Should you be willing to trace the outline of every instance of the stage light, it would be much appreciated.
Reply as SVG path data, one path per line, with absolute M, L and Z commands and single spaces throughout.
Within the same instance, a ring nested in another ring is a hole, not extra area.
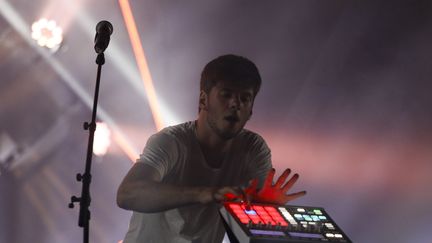
M 98 156 L 102 156 L 105 155 L 111 143 L 111 132 L 107 124 L 101 122 L 97 122 L 93 146 L 93 153 Z
M 7 133 L 3 132 L 4 133 L 0 133 L 0 175 L 1 177 L 2 173 L 11 169 L 11 166 L 14 161 L 20 154 L 20 150 L 18 146 L 14 140 Z
M 33 23 L 31 27 L 32 31 L 32 35 L 31 33 L 32 38 L 36 41 L 39 46 L 46 47 L 52 50 L 57 50 L 59 47 L 63 39 L 62 35 L 63 31 L 62 30 L 57 24 L 54 20 L 48 20 L 44 18 L 41 19 Z
M 164 127 L 164 123 L 162 117 L 161 111 L 156 92 L 153 84 L 153 80 L 149 69 L 148 64 L 136 25 L 129 1 L 127 0 L 119 0 L 120 8 L 122 12 L 123 16 L 132 46 L 135 57 L 141 76 L 148 99 L 149 104 L 151 112 L 153 116 L 157 130 L 160 131 Z

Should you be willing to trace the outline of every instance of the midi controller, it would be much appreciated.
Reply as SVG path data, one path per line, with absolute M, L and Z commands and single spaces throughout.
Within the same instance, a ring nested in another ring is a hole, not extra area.
M 336 224 L 330 217 L 323 208 L 318 207 L 294 206 L 283 206 L 260 204 L 256 204 L 246 205 L 241 202 L 228 202 L 219 210 L 226 224 L 240 243 L 280 243 L 284 242 L 295 243 L 339 242 L 348 243 L 352 243 L 348 237 Z

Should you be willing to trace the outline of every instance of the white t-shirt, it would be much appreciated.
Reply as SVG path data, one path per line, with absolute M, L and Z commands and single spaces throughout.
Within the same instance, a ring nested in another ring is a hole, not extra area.
M 244 129 L 233 139 L 232 147 L 219 168 L 215 169 L 208 165 L 201 151 L 196 135 L 194 120 L 181 124 L 166 128 L 149 138 L 143 152 L 137 162 L 147 164 L 155 168 L 161 175 L 162 182 L 180 186 L 237 186 L 246 185 L 252 178 L 259 178 L 261 185 L 267 173 L 271 168 L 271 157 L 270 150 L 261 136 L 248 130 Z M 178 208 L 158 213 L 145 213 L 133 212 L 128 231 L 125 238 L 124 243 L 187 243 L 191 242 L 216 243 L 221 243 L 225 232 L 218 211 L 221 205 L 214 203 L 208 204 L 197 204 Z

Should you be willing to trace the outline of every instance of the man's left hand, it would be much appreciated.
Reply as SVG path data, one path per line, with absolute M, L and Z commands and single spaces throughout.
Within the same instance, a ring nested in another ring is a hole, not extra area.
M 268 203 L 281 205 L 285 205 L 289 201 L 293 200 L 306 194 L 306 191 L 302 191 L 294 193 L 286 194 L 292 187 L 298 179 L 300 175 L 295 174 L 285 183 L 286 180 L 291 172 L 291 169 L 286 169 L 278 179 L 273 186 L 273 181 L 275 170 L 273 167 L 269 172 L 262 188 L 258 192 L 257 189 L 258 180 L 256 179 L 252 180 L 249 187 L 245 191 L 248 198 L 247 201 L 251 201 L 261 203 Z

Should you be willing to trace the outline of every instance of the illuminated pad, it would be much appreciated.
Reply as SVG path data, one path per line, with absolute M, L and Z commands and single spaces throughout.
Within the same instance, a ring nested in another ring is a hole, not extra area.
M 248 211 L 243 204 L 239 203 L 228 203 L 228 206 L 232 212 L 241 223 L 246 224 L 250 224 L 248 223 L 267 225 L 278 226 L 276 225 L 283 226 L 288 226 L 287 222 L 281 214 L 275 207 L 271 206 L 265 206 L 253 205 Z
M 351 241 L 334 222 L 323 208 L 306 206 L 278 205 L 254 203 L 248 206 L 241 202 L 226 202 L 220 210 L 221 215 L 225 222 L 225 226 L 230 229 L 239 242 L 244 243 L 256 243 L 260 242 L 273 243 L 280 243 L 284 242 L 289 243 L 320 243 L 324 242 L 331 243 L 352 243 Z

